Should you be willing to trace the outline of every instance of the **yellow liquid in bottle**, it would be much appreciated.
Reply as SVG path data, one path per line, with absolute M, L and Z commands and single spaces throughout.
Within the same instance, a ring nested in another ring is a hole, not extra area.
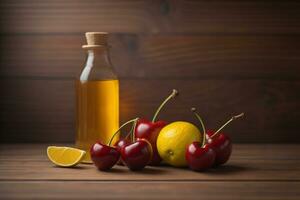
M 76 146 L 81 149 L 87 152 L 86 156 L 83 162 L 91 163 L 90 155 L 89 152 L 91 147 L 95 142 L 99 141 L 103 143 L 103 144 L 107 144 L 111 138 L 113 134 L 119 127 L 119 84 L 118 80 L 109 80 L 89 81 L 81 82 L 79 79 L 76 83 L 77 97 L 77 102 L 76 137 Z M 117 141 L 118 137 L 116 136 L 113 142 Z

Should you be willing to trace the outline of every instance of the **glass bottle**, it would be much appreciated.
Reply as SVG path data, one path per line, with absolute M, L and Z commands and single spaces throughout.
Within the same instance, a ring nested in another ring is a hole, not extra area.
M 111 64 L 108 49 L 107 41 L 108 33 L 102 32 L 86 32 L 87 45 L 83 45 L 83 49 L 87 50 L 87 56 L 85 64 L 80 76 L 76 81 L 76 101 L 77 113 L 76 122 L 76 147 L 85 150 L 87 153 L 84 162 L 91 163 L 89 152 L 91 145 L 98 141 L 102 142 L 104 144 L 108 143 L 112 135 L 119 127 L 119 82 Z M 114 140 L 118 140 L 117 136 Z

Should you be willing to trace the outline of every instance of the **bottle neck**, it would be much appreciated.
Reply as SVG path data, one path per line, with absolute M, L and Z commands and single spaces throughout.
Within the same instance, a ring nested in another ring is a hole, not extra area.
M 80 80 L 83 81 L 92 80 L 111 79 L 115 79 L 116 77 L 115 73 L 110 60 L 109 52 L 107 47 L 103 46 L 104 47 L 96 47 L 87 49 L 87 57 L 85 65 L 82 72 L 80 76 Z
M 109 54 L 108 49 L 105 47 L 96 47 L 98 48 L 88 49 L 87 52 L 87 66 L 92 67 L 93 67 L 95 62 L 100 63 L 105 66 L 111 66 Z

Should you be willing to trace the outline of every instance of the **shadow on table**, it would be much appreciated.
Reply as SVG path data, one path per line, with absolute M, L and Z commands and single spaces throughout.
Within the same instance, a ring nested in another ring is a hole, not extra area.
M 128 171 L 126 169 L 122 168 L 112 168 L 106 171 L 102 171 L 100 172 L 107 173 L 125 173 Z
M 255 169 L 239 165 L 225 164 L 220 166 L 214 167 L 205 171 L 199 171 L 201 172 L 193 171 L 196 173 L 202 173 L 214 175 L 212 174 L 221 175 L 222 175 L 238 173 L 244 171 L 251 171 Z M 192 170 L 187 167 L 183 168 L 178 168 L 174 167 L 164 164 L 159 167 L 162 168 L 166 168 L 165 169 L 171 168 L 176 169 L 185 170 L 193 172 Z
M 163 174 L 168 172 L 166 170 L 168 169 L 157 167 L 147 167 L 142 170 L 138 171 L 132 171 L 133 173 L 148 174 L 156 175 L 157 174 Z
M 244 167 L 243 166 L 233 165 L 222 165 L 214 168 L 212 168 L 205 172 L 211 174 L 229 174 L 238 173 L 242 171 L 248 171 L 252 169 Z
M 82 170 L 90 168 L 89 167 L 85 165 L 76 165 L 78 166 L 67 167 L 53 166 L 52 165 L 53 168 L 64 169 L 68 169 L 71 170 L 69 169 L 73 170 L 71 169 L 78 170 Z
M 150 174 L 154 175 L 157 174 L 161 174 L 166 173 L 166 170 L 165 169 L 155 168 L 151 168 L 147 167 L 141 170 L 131 171 L 126 167 L 124 166 L 116 168 L 114 168 L 110 169 L 106 171 L 100 171 L 103 173 L 127 173 L 144 174 Z
M 104 173 L 128 173 L 128 172 L 140 174 L 149 174 L 153 175 L 162 174 L 168 173 L 168 170 L 172 169 L 185 170 L 192 171 L 188 168 L 177 168 L 164 164 L 163 164 L 159 166 L 148 166 L 141 170 L 134 171 L 130 171 L 127 167 L 123 166 L 118 166 L 106 171 L 101 171 Z M 238 165 L 226 164 L 227 165 L 223 165 L 216 167 L 212 168 L 206 171 L 199 173 L 204 173 L 214 175 L 212 174 L 218 175 L 222 175 L 238 173 L 244 171 L 249 171 L 254 170 L 250 168 Z M 89 169 L 95 167 L 92 165 L 87 165 L 83 164 L 85 165 L 78 165 L 70 168 L 68 169 L 80 170 Z M 61 167 L 56 167 L 59 168 Z

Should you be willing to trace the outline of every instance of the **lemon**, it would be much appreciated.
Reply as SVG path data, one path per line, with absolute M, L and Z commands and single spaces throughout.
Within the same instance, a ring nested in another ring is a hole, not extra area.
M 186 146 L 190 144 L 195 141 L 202 142 L 202 135 L 199 130 L 196 126 L 188 122 L 181 121 L 177 121 L 170 124 L 164 127 L 160 132 L 157 139 L 157 147 L 159 154 L 164 161 L 172 166 L 181 167 L 188 166 L 185 158 L 185 152 Z
M 76 165 L 81 162 L 81 161 L 84 157 L 86 153 L 86 152 L 82 150 L 69 147 L 65 147 L 49 146 L 47 149 L 47 154 L 49 159 L 55 164 L 62 167 L 71 167 Z

